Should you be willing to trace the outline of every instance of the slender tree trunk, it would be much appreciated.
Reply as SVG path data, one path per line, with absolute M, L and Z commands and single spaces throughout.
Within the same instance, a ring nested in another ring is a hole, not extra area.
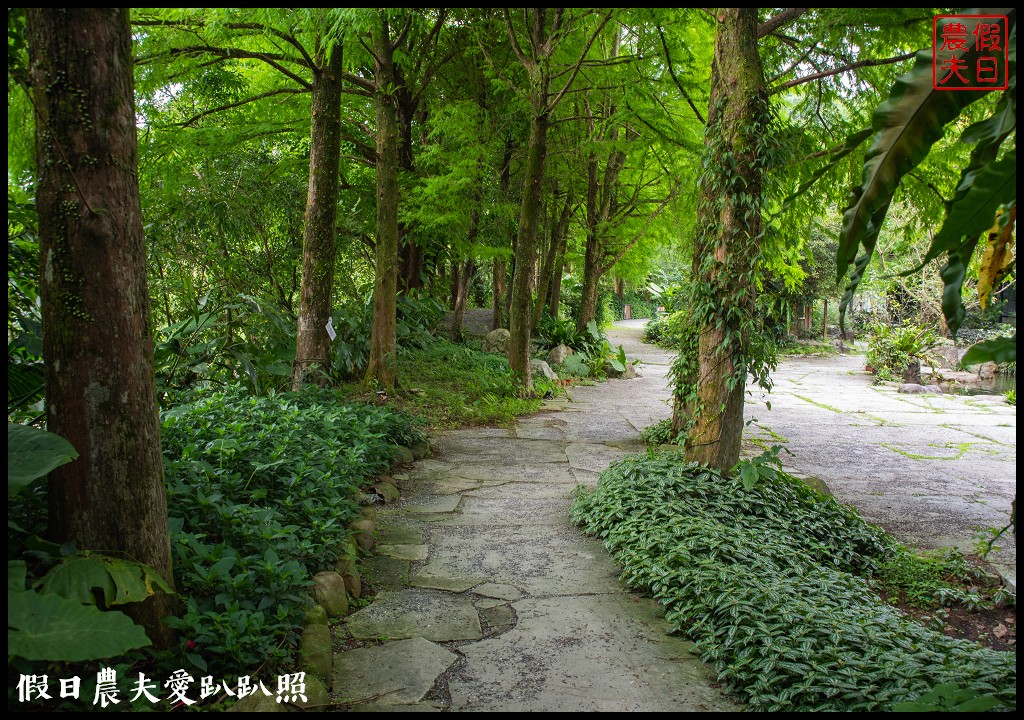
M 507 263 L 504 257 L 495 257 L 492 262 L 493 311 L 492 320 L 492 329 L 497 329 L 503 327 L 504 323 L 505 311 L 505 304 Z
M 826 340 L 828 339 L 828 300 L 826 297 L 824 300 L 823 315 L 823 326 L 822 330 L 823 334 L 823 339 Z
M 752 316 L 754 294 L 753 277 L 759 253 L 758 238 L 761 231 L 760 198 L 763 172 L 756 153 L 757 133 L 763 131 L 767 105 L 764 78 L 756 41 L 757 9 L 717 9 L 718 25 L 716 37 L 706 145 L 717 156 L 712 159 L 712 168 L 729 166 L 720 156 L 730 152 L 735 175 L 732 179 L 705 176 L 697 227 L 714 229 L 698 237 L 695 247 L 695 278 L 707 285 L 707 292 L 698 302 L 708 308 L 699 326 L 697 400 L 687 411 L 693 421 L 688 434 L 686 459 L 728 471 L 738 462 L 743 428 L 743 409 L 746 375 L 742 358 L 749 348 L 745 330 L 735 318 Z
M 387 93 L 386 88 L 394 86 L 395 76 L 392 48 L 387 20 L 383 15 L 373 31 L 373 42 L 375 58 L 375 76 L 379 89 L 374 95 L 377 134 L 376 183 L 377 215 L 377 230 L 373 303 L 373 322 L 369 364 L 366 377 L 367 382 L 388 389 L 393 388 L 396 380 L 395 358 L 396 342 L 396 300 L 398 273 L 399 232 L 398 223 L 398 156 L 399 134 L 397 111 L 393 96 Z
M 541 219 L 542 193 L 548 122 L 548 112 L 546 108 L 547 91 L 546 84 L 533 89 L 533 109 L 527 158 L 524 174 L 523 193 L 515 251 L 515 269 L 513 278 L 510 314 L 510 338 L 508 356 L 512 371 L 518 377 L 525 392 L 533 390 L 530 367 L 531 312 L 531 287 L 530 282 L 538 230 Z
M 28 42 L 35 109 L 43 343 L 48 430 L 70 441 L 80 458 L 49 473 L 49 537 L 54 541 L 146 563 L 173 584 L 167 508 L 155 387 L 146 260 L 139 195 L 131 33 L 128 9 L 27 9 Z M 162 593 L 125 608 L 158 646 L 169 647 L 174 638 L 162 620 L 174 608 L 171 598 Z
M 293 386 L 296 390 L 303 382 L 312 381 L 322 385 L 329 384 L 330 338 L 325 328 L 332 311 L 333 281 L 336 255 L 335 226 L 337 212 L 341 127 L 341 89 L 342 51 L 337 47 L 329 59 L 313 72 L 311 136 L 308 192 L 304 226 L 302 273 L 296 343 L 296 356 L 293 368 Z
M 463 323 L 468 301 L 469 290 L 476 272 L 476 262 L 472 259 L 468 259 L 461 265 L 459 282 L 456 292 L 456 297 L 450 331 L 453 340 L 461 340 Z
M 564 251 L 569 222 L 571 215 L 573 198 L 571 189 L 566 195 L 565 202 L 560 213 L 557 218 L 552 217 L 552 222 L 548 249 L 540 274 L 540 281 L 538 285 L 536 303 L 534 308 L 533 327 L 539 326 L 545 305 L 549 303 L 550 291 L 554 284 L 554 274 L 558 258 L 564 255 Z
M 618 299 L 624 302 L 625 286 L 625 281 L 619 277 L 615 277 L 614 282 L 615 293 Z

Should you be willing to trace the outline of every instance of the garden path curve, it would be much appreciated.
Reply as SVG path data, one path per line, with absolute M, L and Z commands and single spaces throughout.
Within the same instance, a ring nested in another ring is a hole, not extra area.
M 482 428 L 445 431 L 433 437 L 433 455 L 396 477 L 403 491 L 402 501 L 379 512 L 377 553 L 364 572 L 378 593 L 372 603 L 347 618 L 345 626 L 352 639 L 367 644 L 335 654 L 333 691 L 348 701 L 368 699 L 354 710 L 549 711 L 730 711 L 738 708 L 718 690 L 690 643 L 670 635 L 656 603 L 625 590 L 617 580 L 619 571 L 599 542 L 581 535 L 568 518 L 575 488 L 596 485 L 598 474 L 614 459 L 642 448 L 639 430 L 668 415 L 666 375 L 672 355 L 639 341 L 641 322 L 613 330 L 612 342 L 625 344 L 628 356 L 643 358 L 642 377 L 573 389 L 569 399 L 547 401 L 545 411 L 519 420 L 513 429 Z
M 442 432 L 433 438 L 434 455 L 396 476 L 404 494 L 401 502 L 379 512 L 378 553 L 363 570 L 377 594 L 372 603 L 345 619 L 349 639 L 334 661 L 333 691 L 360 710 L 488 711 L 731 711 L 739 708 L 719 691 L 689 643 L 670 636 L 656 604 L 621 588 L 617 568 L 599 542 L 581 535 L 568 519 L 573 493 L 578 486 L 595 487 L 598 473 L 623 454 L 641 450 L 640 429 L 669 416 L 667 374 L 672 354 L 639 341 L 644 321 L 628 321 L 614 326 L 609 339 L 643 360 L 642 377 L 572 389 L 571 398 L 549 401 L 544 412 L 520 419 L 512 429 L 478 428 Z M 974 528 L 1005 525 L 1016 490 L 1016 410 L 997 397 L 900 396 L 893 387 L 871 385 L 860 356 L 784 359 L 773 376 L 775 387 L 769 396 L 754 388 L 746 406 L 745 457 L 777 444 L 794 452 L 783 459 L 794 474 L 822 479 L 834 494 L 903 541 L 930 547 L 955 545 L 970 551 Z M 994 558 L 1004 577 L 1015 584 L 1015 548 L 1012 538 Z

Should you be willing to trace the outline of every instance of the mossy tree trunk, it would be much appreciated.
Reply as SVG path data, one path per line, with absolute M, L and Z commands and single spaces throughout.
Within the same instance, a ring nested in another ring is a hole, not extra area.
M 373 322 L 369 364 L 366 377 L 367 382 L 387 389 L 394 388 L 396 376 L 395 361 L 396 339 L 396 303 L 399 243 L 398 206 L 399 200 L 398 179 L 399 161 L 398 157 L 399 137 L 398 116 L 393 89 L 397 80 L 394 64 L 394 45 L 391 40 L 389 22 L 382 12 L 372 32 L 376 90 L 373 96 L 377 126 L 376 189 L 377 212 L 376 221 L 375 280 L 373 296 Z
M 330 354 L 330 338 L 325 327 L 332 311 L 333 281 L 336 255 L 335 226 L 337 212 L 341 131 L 341 91 L 342 51 L 340 46 L 335 48 L 329 59 L 321 57 L 313 69 L 309 180 L 304 226 L 302 269 L 295 361 L 293 368 L 293 386 L 296 390 L 304 382 L 311 381 L 324 386 L 329 382 Z
M 533 82 L 531 104 L 533 109 L 524 175 L 523 194 L 519 217 L 519 227 L 515 244 L 515 266 L 512 284 L 509 324 L 510 338 L 508 352 L 510 367 L 527 393 L 531 390 L 530 354 L 533 260 L 536 250 L 537 235 L 541 219 L 542 195 L 548 124 L 546 73 L 537 73 L 538 77 Z
M 49 474 L 49 539 L 149 564 L 173 584 L 167 511 L 155 386 L 146 259 L 139 194 L 131 35 L 128 9 L 43 8 L 26 10 L 31 82 L 35 108 L 43 343 L 48 430 L 65 438 L 79 451 L 79 458 Z M 173 636 L 161 620 L 174 608 L 170 597 L 162 593 L 126 608 L 158 646 L 170 646 Z
M 754 279 L 760 246 L 763 161 L 758 152 L 759 133 L 763 133 L 767 116 L 765 82 L 757 46 L 757 9 L 717 9 L 717 26 L 706 146 L 712 170 L 703 176 L 697 227 L 704 229 L 696 238 L 693 276 L 701 288 L 695 301 L 697 329 L 699 333 L 695 387 L 685 408 L 676 403 L 677 425 L 680 411 L 688 416 L 687 459 L 728 471 L 738 462 L 742 435 L 747 352 L 754 299 Z

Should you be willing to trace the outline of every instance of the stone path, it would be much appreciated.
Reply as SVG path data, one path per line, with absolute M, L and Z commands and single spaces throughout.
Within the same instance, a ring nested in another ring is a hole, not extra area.
M 866 519 L 885 528 L 902 541 L 924 547 L 956 547 L 972 553 L 976 528 L 1003 527 L 1008 523 L 1012 499 L 1016 496 L 1016 410 L 999 396 L 901 395 L 894 386 L 872 386 L 861 354 L 841 357 L 785 359 L 773 375 L 774 387 L 770 395 L 757 390 L 746 405 L 745 455 L 756 455 L 764 446 L 783 445 L 794 455 L 783 455 L 785 464 L 798 473 L 823 479 L 838 500 L 857 508 Z M 1007 581 L 1015 587 L 1016 565 L 1015 541 L 1011 535 L 998 544 L 1003 548 L 989 558 Z
M 348 617 L 345 626 L 353 641 L 334 658 L 333 690 L 364 711 L 732 711 L 740 709 L 716 689 L 689 643 L 669 636 L 656 604 L 622 589 L 617 569 L 598 542 L 582 536 L 567 518 L 575 488 L 596 485 L 598 473 L 618 456 L 642 449 L 639 430 L 670 415 L 666 377 L 671 355 L 639 341 L 644 320 L 617 324 L 610 338 L 644 361 L 643 377 L 572 389 L 573 403 L 562 399 L 548 403 L 548 412 L 521 419 L 513 429 L 455 430 L 434 437 L 434 455 L 396 478 L 403 487 L 403 501 L 380 511 L 377 554 L 363 570 L 378 594 L 372 604 Z M 892 387 L 871 387 L 861 357 L 785 359 L 776 373 L 773 393 L 748 396 L 744 454 L 749 456 L 778 443 L 795 454 L 785 462 L 795 473 L 824 479 L 833 493 L 903 540 L 929 546 L 957 545 L 969 551 L 975 526 L 1005 525 L 1015 489 L 1016 412 L 997 398 L 898 395 Z M 997 557 L 1003 575 L 1015 580 L 1015 551 L 1012 539 Z
M 577 486 L 595 486 L 598 473 L 618 456 L 641 449 L 638 430 L 670 414 L 665 380 L 670 354 L 639 342 L 638 327 L 618 332 L 613 340 L 624 343 L 629 356 L 644 358 L 643 377 L 572 389 L 573 402 L 561 399 L 547 403 L 550 411 L 522 419 L 510 430 L 488 428 L 443 432 L 433 439 L 434 455 L 396 478 L 402 487 L 403 501 L 380 511 L 377 555 L 364 571 L 378 594 L 370 605 L 346 618 L 351 637 L 368 645 L 336 654 L 332 689 L 348 700 L 368 699 L 354 710 L 483 711 L 690 711 L 737 710 L 737 706 L 712 686 L 710 676 L 688 642 L 669 636 L 657 604 L 624 590 L 617 579 L 619 571 L 599 542 L 583 536 L 569 521 L 569 509 Z

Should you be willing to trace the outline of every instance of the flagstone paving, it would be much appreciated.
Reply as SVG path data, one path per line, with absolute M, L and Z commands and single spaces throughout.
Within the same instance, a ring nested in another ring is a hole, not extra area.
M 481 428 L 442 432 L 433 438 L 433 456 L 394 476 L 403 498 L 378 514 L 378 555 L 363 565 L 375 600 L 338 625 L 333 691 L 359 711 L 732 711 L 742 709 L 718 689 L 690 643 L 669 635 L 658 605 L 621 587 L 617 568 L 598 541 L 582 536 L 568 518 L 575 489 L 596 486 L 599 472 L 624 454 L 641 450 L 639 430 L 671 414 L 666 383 L 671 354 L 639 341 L 643 321 L 618 324 L 609 335 L 632 357 L 642 358 L 641 377 L 573 388 L 570 399 L 551 402 L 546 412 L 520 419 L 512 429 Z M 992 399 L 896 395 L 894 389 L 870 387 L 859 357 L 786 360 L 775 374 L 776 389 L 767 397 L 756 391 L 749 397 L 744 452 L 751 456 L 772 445 L 783 445 L 795 454 L 785 462 L 794 472 L 823 479 L 834 494 L 901 538 L 929 546 L 970 545 L 971 525 L 1004 525 L 1015 489 L 1015 410 Z M 1009 550 L 999 558 L 1004 573 L 1015 575 L 1015 553 Z

